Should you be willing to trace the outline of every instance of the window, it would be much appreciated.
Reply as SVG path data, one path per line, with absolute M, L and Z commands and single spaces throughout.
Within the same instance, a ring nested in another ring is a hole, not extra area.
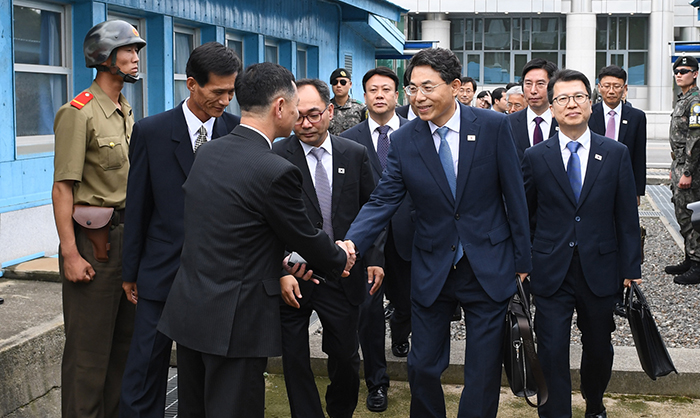
M 139 71 L 138 76 L 140 80 L 136 83 L 125 83 L 122 92 L 133 109 L 133 115 L 136 122 L 147 115 L 146 107 L 147 99 L 145 95 L 147 91 L 146 84 L 146 53 L 139 51 Z M 144 40 L 146 36 L 145 31 L 145 25 L 143 21 L 117 14 L 109 13 L 108 20 L 123 20 L 135 27 Z
M 174 104 L 177 105 L 189 96 L 186 82 L 187 78 L 186 71 L 186 65 L 190 55 L 195 47 L 196 41 L 196 33 L 194 29 L 176 26 L 174 29 L 174 50 L 173 54 L 174 88 Z
M 604 67 L 610 65 L 617 65 L 628 71 L 628 85 L 646 85 L 646 66 L 648 51 L 648 16 L 599 16 L 597 20 L 596 41 L 596 75 Z
M 265 54 L 264 61 L 267 62 L 277 64 L 279 63 L 279 50 L 277 42 L 273 40 L 267 39 L 265 41 Z
M 307 52 L 305 48 L 298 47 L 297 51 L 296 64 L 296 78 L 299 79 L 303 78 L 307 78 L 307 65 L 308 67 L 307 58 Z
M 519 81 L 522 68 L 530 59 L 538 57 L 552 61 L 561 68 L 565 58 L 564 54 L 565 38 L 565 17 L 559 17 L 470 17 L 451 19 L 451 47 L 463 65 L 463 74 L 485 84 L 505 84 Z
M 23 155 L 52 152 L 54 143 L 53 126 L 54 117 L 60 106 L 68 101 L 69 78 L 71 71 L 68 65 L 65 9 L 59 6 L 20 2 L 14 2 L 13 7 L 15 88 L 16 108 L 17 155 Z
M 245 65 L 243 53 L 244 44 L 243 37 L 236 34 L 228 33 L 226 35 L 226 46 L 233 49 L 240 59 L 242 63 L 242 69 L 244 69 Z M 226 111 L 233 114 L 240 115 L 240 107 L 237 101 L 236 95 L 234 91 L 234 98 L 230 101 L 229 105 L 226 109 Z

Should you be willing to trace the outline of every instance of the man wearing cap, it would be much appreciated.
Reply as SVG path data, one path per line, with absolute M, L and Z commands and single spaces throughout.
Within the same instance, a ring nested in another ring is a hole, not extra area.
M 91 86 L 59 109 L 54 122 L 55 141 L 54 180 L 52 195 L 54 213 L 59 240 L 59 265 L 63 288 L 63 309 L 66 339 L 62 365 L 62 417 L 117 417 L 121 382 L 133 329 L 135 309 L 122 290 L 122 236 L 127 183 L 129 143 L 134 120 L 131 107 L 121 92 L 125 82 L 132 83 L 138 81 L 139 50 L 147 44 L 127 21 L 100 22 L 87 33 L 83 47 L 87 67 L 97 69 L 97 75 Z
M 331 101 L 334 107 L 334 115 L 330 122 L 329 132 L 334 135 L 338 135 L 358 124 L 366 119 L 367 109 L 365 105 L 349 96 L 349 92 L 352 86 L 351 75 L 345 68 L 338 68 L 331 74 L 330 81 L 334 95 Z
M 674 282 L 680 284 L 700 284 L 700 234 L 693 230 L 691 222 L 691 211 L 687 209 L 687 204 L 700 200 L 700 165 L 698 161 L 700 154 L 700 95 L 696 82 L 698 74 L 698 62 L 693 56 L 684 56 L 677 59 L 673 66 L 676 83 L 681 90 L 672 114 L 669 137 L 673 159 L 671 169 L 671 181 L 676 216 L 685 245 L 685 260 L 679 264 L 667 266 L 665 270 L 667 274 L 675 274 Z

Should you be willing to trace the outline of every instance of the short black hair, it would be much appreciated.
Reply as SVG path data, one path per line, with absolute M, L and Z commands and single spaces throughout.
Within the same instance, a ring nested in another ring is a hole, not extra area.
M 475 80 L 471 77 L 467 77 L 469 76 L 465 77 L 462 77 L 460 80 L 461 84 L 463 85 L 467 83 L 471 83 L 472 84 L 472 88 L 475 92 L 477 88 L 477 84 Z
M 554 77 L 551 78 L 548 84 L 547 89 L 548 100 L 550 104 L 553 103 L 553 91 L 554 85 L 558 82 L 579 81 L 583 82 L 587 92 L 590 99 L 592 95 L 591 85 L 587 77 L 582 73 L 578 71 L 569 69 L 564 69 L 555 73 Z
M 491 92 L 491 95 L 494 100 L 501 100 L 505 94 L 507 90 L 506 89 L 502 87 L 498 87 Z
M 418 66 L 429 66 L 438 73 L 443 81 L 448 84 L 452 83 L 455 80 L 460 80 L 462 68 L 460 61 L 451 50 L 443 48 L 431 48 L 422 50 L 415 54 L 411 59 L 406 70 L 408 80 L 410 80 L 413 69 Z
M 534 58 L 524 65 L 522 72 L 522 79 L 524 79 L 527 73 L 532 70 L 537 69 L 544 69 L 547 73 L 550 80 L 557 71 L 558 67 L 553 62 L 540 58 Z
M 197 82 L 199 86 L 205 86 L 209 81 L 209 75 L 212 73 L 218 76 L 225 76 L 240 73 L 242 68 L 241 60 L 233 50 L 217 42 L 209 42 L 195 48 L 190 55 L 186 65 L 186 73 L 187 77 L 191 77 Z
M 303 78 L 296 81 L 297 90 L 303 86 L 309 85 L 315 88 L 325 105 L 330 104 L 330 90 L 326 83 L 318 79 Z
M 375 68 L 368 71 L 363 77 L 362 83 L 363 87 L 363 91 L 366 92 L 366 83 L 369 79 L 375 75 L 379 75 L 391 78 L 395 84 L 395 90 L 398 91 L 399 87 L 399 79 L 395 72 L 389 68 L 384 66 L 380 66 Z
M 477 98 L 487 97 L 492 97 L 491 93 L 487 90 L 483 90 L 477 94 Z
M 521 83 L 513 82 L 509 82 L 505 87 L 506 91 L 510 90 L 511 88 L 515 86 L 519 86 L 520 84 Z
M 275 98 L 281 96 L 288 98 L 292 97 L 295 93 L 294 80 L 294 75 L 287 69 L 277 64 L 265 62 L 251 65 L 244 70 L 235 80 L 235 89 L 238 102 L 242 111 L 252 111 L 269 107 Z
M 610 76 L 620 79 L 626 84 L 627 80 L 627 74 L 625 70 L 618 66 L 614 65 L 612 65 L 602 68 L 598 76 L 598 81 L 602 80 L 603 77 Z

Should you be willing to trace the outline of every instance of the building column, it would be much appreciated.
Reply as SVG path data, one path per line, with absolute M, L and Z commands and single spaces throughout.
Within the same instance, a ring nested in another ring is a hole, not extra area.
M 566 29 L 568 34 L 566 42 L 566 68 L 573 69 L 581 72 L 586 75 L 592 85 L 595 83 L 596 75 L 596 16 L 592 11 L 591 4 L 593 0 L 572 0 L 571 12 L 567 14 Z
M 671 109 L 673 100 L 673 80 L 671 60 L 669 54 L 669 42 L 674 41 L 674 23 L 673 0 L 652 0 L 651 13 L 649 17 L 649 45 L 647 61 L 647 78 L 649 97 L 648 106 L 650 111 L 662 111 Z
M 450 21 L 446 19 L 444 13 L 429 13 L 426 20 L 421 21 L 422 36 L 422 40 L 427 41 L 438 41 L 437 46 L 441 48 L 450 49 Z

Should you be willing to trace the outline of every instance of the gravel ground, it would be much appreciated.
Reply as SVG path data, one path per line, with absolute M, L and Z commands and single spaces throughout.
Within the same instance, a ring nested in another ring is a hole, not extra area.
M 700 323 L 700 285 L 683 286 L 673 283 L 672 276 L 665 274 L 664 267 L 668 264 L 676 264 L 682 260 L 683 254 L 662 222 L 660 217 L 641 217 L 640 221 L 647 231 L 645 246 L 645 261 L 642 265 L 643 290 L 667 347 L 700 348 L 700 333 L 697 328 Z M 616 317 L 616 330 L 613 334 L 613 346 L 634 346 L 629 326 L 625 318 Z M 465 339 L 464 321 L 452 323 L 452 340 L 461 340 Z M 572 325 L 572 342 L 580 344 L 580 333 L 575 326 L 575 313 Z M 640 210 L 654 211 L 647 199 L 643 198 Z

